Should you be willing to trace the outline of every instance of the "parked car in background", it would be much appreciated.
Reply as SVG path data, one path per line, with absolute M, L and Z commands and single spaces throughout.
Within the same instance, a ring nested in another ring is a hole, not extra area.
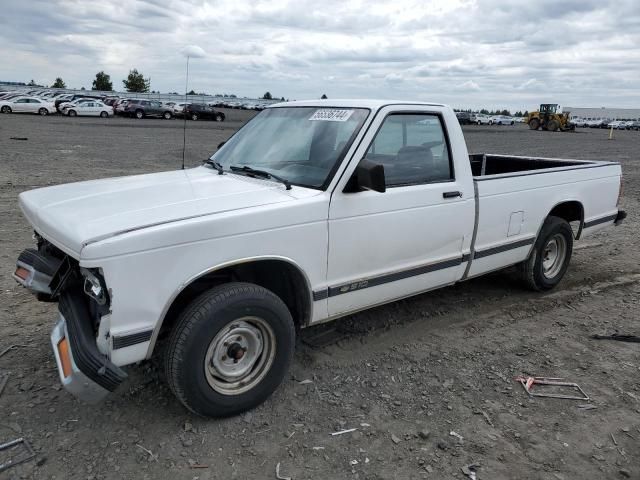
M 88 102 L 96 101 L 94 99 L 90 98 L 79 98 L 75 100 L 68 102 L 64 102 L 58 105 L 58 108 L 57 108 L 60 113 L 65 114 L 65 109 L 72 105 L 76 105 Z
M 166 119 L 171 119 L 173 116 L 173 109 L 163 104 L 162 102 L 158 101 L 142 99 L 129 99 L 124 111 L 125 115 L 126 115 L 140 119 L 147 117 L 160 117 Z
M 53 103 L 34 97 L 20 96 L 3 101 L 0 101 L 0 112 L 5 113 L 35 113 L 43 116 L 56 113 L 56 109 Z
M 67 115 L 72 117 L 79 116 L 98 116 L 104 118 L 106 118 L 113 115 L 113 107 L 106 105 L 102 102 L 94 100 L 91 100 L 87 102 L 80 102 L 76 104 L 71 104 L 62 111 Z
M 640 130 L 640 121 L 636 120 L 637 121 L 632 121 L 628 127 L 628 129 L 637 131 Z
M 84 98 L 90 98 L 96 100 L 100 100 L 100 97 L 94 95 L 76 94 L 67 94 L 69 95 L 64 95 L 60 97 L 55 100 L 55 106 L 58 111 L 61 111 L 60 104 L 67 102 L 72 102 L 79 99 Z
M 212 107 L 207 105 L 199 104 L 190 104 L 185 107 L 185 113 L 186 117 L 192 120 L 206 119 L 213 120 L 220 122 L 225 121 L 225 114 L 221 112 L 216 110 Z
M 514 119 L 511 117 L 504 115 L 494 115 L 489 118 L 488 124 L 491 125 L 514 125 L 515 123 Z
M 173 107 L 173 112 L 174 116 L 182 118 L 184 115 L 184 111 L 186 106 L 191 104 L 187 103 L 176 103 Z
M 488 125 L 490 120 L 490 118 L 488 115 L 484 114 L 476 114 L 476 123 L 479 125 Z
M 588 123 L 586 119 L 582 118 L 576 118 L 578 117 L 571 119 L 571 123 L 573 123 L 576 127 L 580 127 L 584 128 L 588 127 Z
M 616 120 L 609 122 L 607 125 L 608 128 L 621 129 L 626 129 L 626 122 L 617 120 Z
M 124 115 L 126 106 L 128 102 L 128 99 L 120 99 L 115 102 L 113 106 L 114 108 L 114 114 L 119 115 L 117 114 Z
M 474 119 L 474 115 L 468 112 L 456 112 L 456 116 L 460 125 L 470 125 L 475 123 Z

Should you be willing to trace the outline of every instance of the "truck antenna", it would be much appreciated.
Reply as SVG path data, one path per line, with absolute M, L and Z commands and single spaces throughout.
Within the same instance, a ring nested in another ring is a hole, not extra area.
M 182 160 L 182 164 L 181 169 L 184 170 L 185 168 L 185 161 L 186 139 L 186 125 L 187 123 L 186 112 L 188 89 L 189 64 L 190 56 L 187 54 L 186 69 L 185 96 L 185 104 L 183 108 L 183 139 Z
M 183 110 L 183 115 L 184 119 L 183 126 L 183 138 L 182 161 L 182 165 L 181 167 L 183 171 L 185 167 L 186 136 L 186 128 L 187 120 L 185 111 L 188 100 L 188 90 L 189 68 L 189 61 L 191 57 L 196 58 L 200 58 L 205 56 L 205 52 L 201 47 L 194 45 L 190 45 L 182 48 L 182 53 L 186 58 L 186 67 L 185 90 L 185 104 Z

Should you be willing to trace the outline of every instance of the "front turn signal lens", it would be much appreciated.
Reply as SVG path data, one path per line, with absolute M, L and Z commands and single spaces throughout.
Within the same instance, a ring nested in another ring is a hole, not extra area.
M 61 364 L 63 376 L 65 378 L 69 377 L 72 373 L 72 363 L 67 339 L 63 337 L 63 339 L 59 341 L 57 346 Z
M 27 280 L 30 274 L 29 270 L 26 269 L 22 267 L 17 267 L 15 272 L 15 276 L 25 281 Z

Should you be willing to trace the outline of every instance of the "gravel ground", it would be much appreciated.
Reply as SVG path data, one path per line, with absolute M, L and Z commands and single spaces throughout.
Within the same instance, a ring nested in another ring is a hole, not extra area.
M 625 178 L 623 206 L 630 215 L 624 224 L 577 243 L 571 268 L 560 286 L 551 293 L 535 294 L 519 287 L 508 270 L 389 305 L 302 332 L 290 376 L 267 403 L 244 415 L 222 420 L 209 420 L 190 416 L 172 396 L 154 362 L 129 368 L 130 380 L 105 402 L 94 407 L 76 401 L 60 387 L 48 340 L 57 306 L 38 302 L 9 278 L 16 256 L 32 242 L 30 229 L 18 211 L 17 196 L 22 190 L 66 182 L 179 168 L 182 157 L 182 121 L 98 119 L 0 115 L 0 272 L 0 352 L 12 345 L 21 345 L 0 357 L 0 375 L 10 375 L 0 399 L 0 443 L 21 436 L 29 440 L 37 453 L 36 459 L 0 474 L 0 478 L 153 479 L 275 478 L 278 462 L 281 476 L 302 479 L 466 478 L 476 464 L 477 479 L 591 479 L 640 478 L 640 344 L 591 340 L 592 333 L 640 333 L 640 261 L 637 213 L 640 193 L 639 132 L 615 132 L 615 140 L 607 141 L 607 131 L 586 129 L 571 133 L 530 132 L 526 127 L 464 127 L 469 151 L 622 161 Z M 250 116 L 247 112 L 229 111 L 229 122 L 188 122 L 186 165 L 197 165 Z M 513 377 L 524 374 L 562 377 L 578 383 L 591 398 L 590 402 L 529 398 Z M 329 345 L 317 346 L 321 334 L 334 338 Z M 332 432 L 354 428 L 353 432 L 332 436 Z M 0 463 L 8 457 L 0 451 Z

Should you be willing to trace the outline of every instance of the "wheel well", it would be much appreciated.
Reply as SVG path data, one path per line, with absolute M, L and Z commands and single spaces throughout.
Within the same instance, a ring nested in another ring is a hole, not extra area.
M 288 308 L 297 327 L 305 326 L 309 323 L 311 316 L 311 292 L 306 277 L 296 266 L 284 260 L 274 259 L 266 259 L 237 264 L 222 268 L 208 273 L 196 279 L 183 289 L 173 301 L 164 318 L 157 336 L 158 341 L 172 330 L 181 312 L 198 296 L 209 289 L 224 283 L 235 282 L 249 282 L 263 287 L 271 291 L 279 297 Z
M 555 216 L 563 219 L 570 223 L 573 222 L 579 222 L 579 226 L 574 238 L 579 239 L 582 231 L 584 220 L 584 209 L 581 203 L 577 201 L 568 201 L 559 204 L 554 207 L 549 214 L 549 216 Z

